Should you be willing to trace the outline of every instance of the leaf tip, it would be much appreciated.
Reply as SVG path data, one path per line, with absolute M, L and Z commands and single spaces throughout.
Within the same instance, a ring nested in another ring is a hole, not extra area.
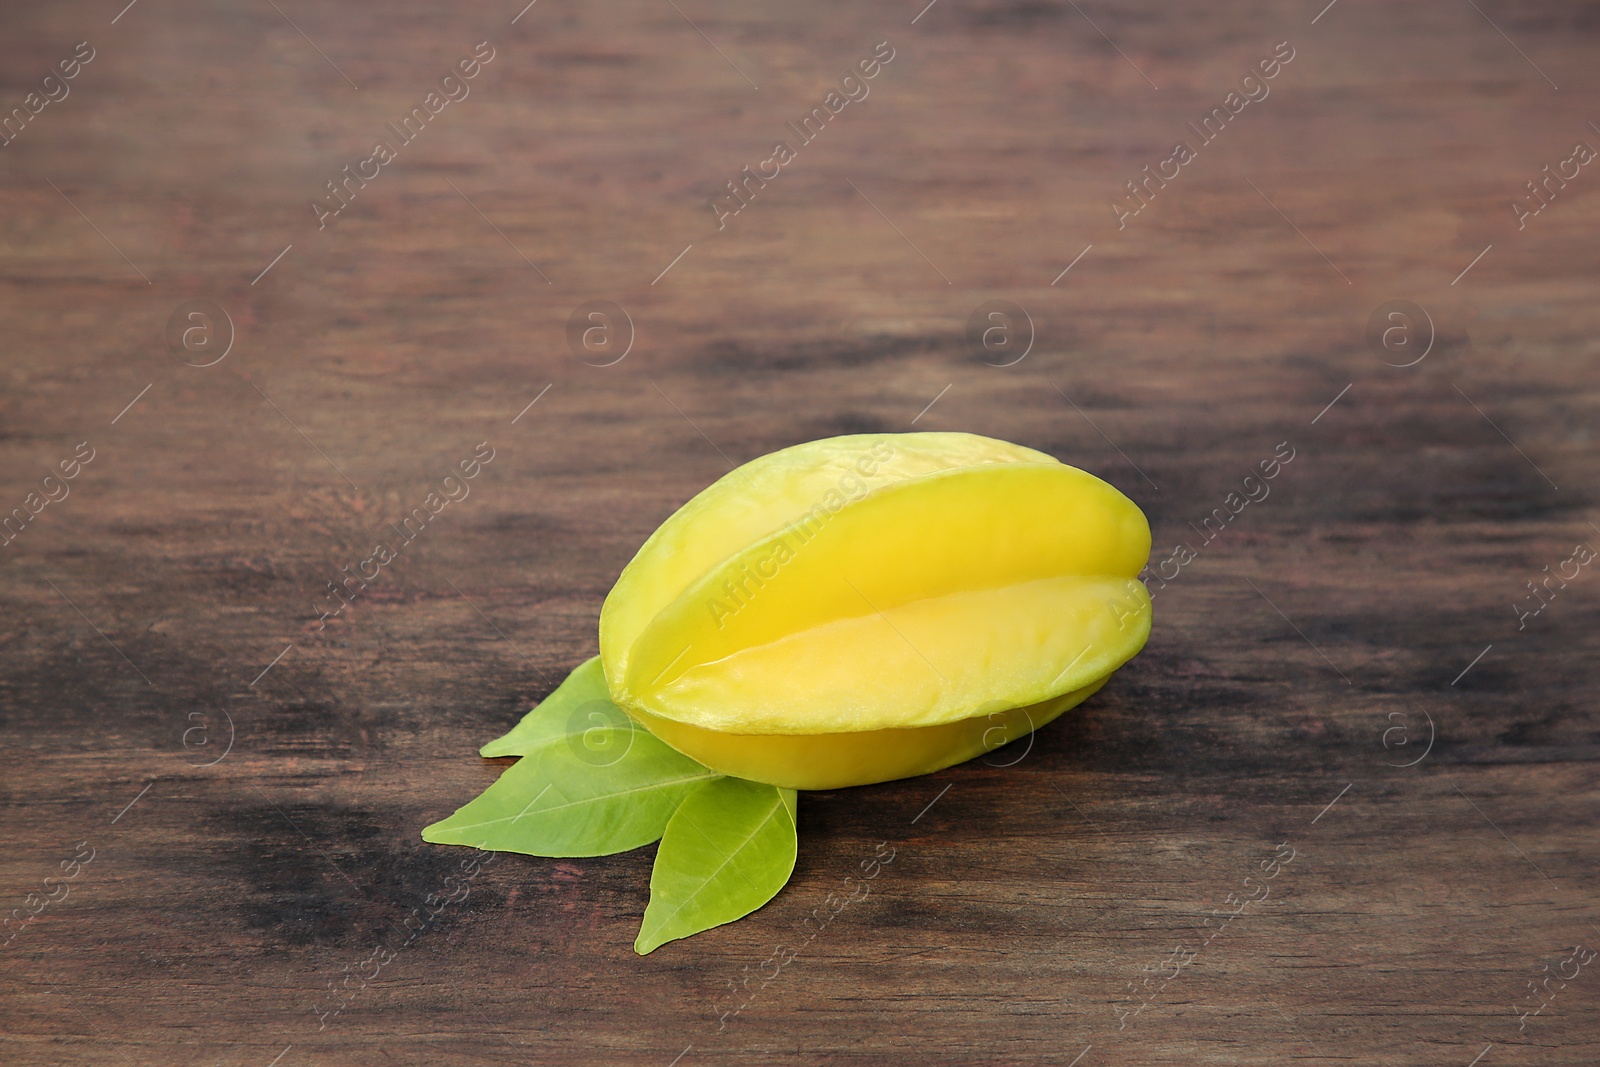
M 675 938 L 659 938 L 659 931 L 647 931 L 642 927 L 634 943 L 634 951 L 641 957 L 649 954 Z

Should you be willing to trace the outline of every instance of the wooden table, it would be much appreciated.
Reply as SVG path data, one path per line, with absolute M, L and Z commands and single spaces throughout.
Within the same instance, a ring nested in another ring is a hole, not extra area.
M 350 4 L 75 1 L 5 8 L 6 107 L 24 107 L 0 153 L 4 265 L 1 508 L 25 508 L 3 551 L 4 905 L 14 917 L 0 952 L 0 1062 L 19 1065 L 634 1064 L 1594 1064 L 1600 1052 L 1600 912 L 1596 911 L 1598 574 L 1571 559 L 1595 528 L 1600 176 L 1572 146 L 1600 146 L 1593 12 L 1557 2 L 1176 4 L 951 0 L 932 5 L 503 2 Z M 592 652 L 602 596 L 652 527 L 733 463 L 826 434 L 970 430 L 1038 447 L 1111 480 L 1146 508 L 1162 562 L 1186 542 L 1195 554 L 1158 593 L 1151 644 L 1101 694 L 1027 743 L 922 779 L 802 796 L 800 865 L 782 895 L 749 919 L 636 958 L 651 850 L 590 861 L 503 857 L 414 936 L 397 934 L 462 856 L 417 835 L 501 773 L 474 753 Z M 324 625 L 314 604 L 482 441 L 495 459 L 344 612 Z M 871 891 L 804 943 L 796 927 L 880 846 L 893 854 Z M 1294 454 L 1261 501 L 1202 526 L 1279 447 Z M 569 344 L 568 319 L 593 300 L 613 303 L 611 348 Z M 969 319 L 1007 301 L 1012 347 L 972 345 Z M 762 168 L 781 139 L 793 156 L 734 202 L 725 183 Z M 374 977 L 363 963 L 398 940 L 404 948 Z M 43 81 L 86 40 L 73 79 Z M 1537 601 L 1527 583 L 1578 572 Z M 871 81 L 841 79 L 888 50 Z

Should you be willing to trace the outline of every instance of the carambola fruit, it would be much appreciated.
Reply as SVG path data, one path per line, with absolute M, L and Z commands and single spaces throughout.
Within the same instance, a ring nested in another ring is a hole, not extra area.
M 811 791 L 924 774 L 971 758 L 1037 728 L 1090 696 L 1146 643 L 1151 618 L 1149 593 L 1136 577 L 1149 559 L 1150 531 L 1140 508 L 1110 484 L 1039 451 L 963 433 L 856 434 L 806 443 L 756 459 L 722 477 L 663 522 L 623 571 L 600 613 L 600 652 L 610 698 L 661 740 L 714 771 L 762 783 Z

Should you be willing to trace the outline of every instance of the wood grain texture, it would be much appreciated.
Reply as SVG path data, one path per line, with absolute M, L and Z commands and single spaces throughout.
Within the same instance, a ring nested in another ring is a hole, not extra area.
M 1597 531 L 1597 172 L 1585 166 L 1519 229 L 1510 201 L 1599 134 L 1593 10 L 1562 3 L 1177 5 L 945 0 L 937 5 L 540 3 L 330 5 L 76 0 L 0 13 L 6 109 L 87 39 L 96 56 L 0 150 L 1 515 L 85 441 L 95 458 L 0 551 L 0 740 L 6 765 L 0 903 L 14 918 L 0 946 L 0 1060 L 9 1065 L 741 1064 L 1593 1064 L 1600 1056 L 1600 967 L 1565 964 L 1575 946 L 1597 946 L 1597 577 L 1588 566 L 1521 628 L 1513 604 Z M 1151 645 L 1096 697 L 1027 743 L 923 779 L 800 797 L 800 859 L 791 885 L 755 916 L 638 958 L 630 949 L 646 899 L 651 850 L 590 861 L 503 857 L 473 878 L 468 898 L 407 927 L 466 854 L 417 837 L 501 772 L 474 753 L 592 652 L 602 596 L 653 526 L 732 463 L 824 434 L 918 429 L 972 430 L 1042 449 L 1113 481 L 1148 511 L 1161 560 L 1186 541 L 1197 554 L 1157 596 Z M 895 58 L 723 228 L 708 204 L 885 40 Z M 320 231 L 310 204 L 484 40 L 495 58 Z M 335 620 L 320 627 L 315 603 L 482 441 L 495 458 Z M 214 367 L 187 366 L 165 339 L 169 316 L 189 300 L 213 300 L 233 320 L 234 346 Z M 568 347 L 568 317 L 594 299 L 626 308 L 636 338 L 622 362 L 596 367 Z M 964 339 L 973 310 L 999 299 L 1025 308 L 1037 336 L 1025 360 L 1003 368 Z M 1369 316 L 1392 299 L 1425 308 L 1436 343 L 1415 367 L 1366 342 Z M 1295 56 L 1210 144 L 1189 131 L 1282 41 Z M 1282 441 L 1296 458 L 1209 543 L 1197 528 Z M 1196 156 L 1120 229 L 1111 202 L 1182 139 Z M 863 898 L 831 913 L 878 850 L 893 856 Z

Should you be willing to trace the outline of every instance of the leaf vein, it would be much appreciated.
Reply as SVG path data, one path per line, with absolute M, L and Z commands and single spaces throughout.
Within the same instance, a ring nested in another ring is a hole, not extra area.
M 656 926 L 656 931 L 665 930 L 674 919 L 709 886 L 719 872 L 736 858 L 740 852 L 770 823 L 780 808 L 786 808 L 782 801 L 782 795 L 776 793 L 774 805 L 761 821 L 731 853 L 690 892 L 674 911 Z
M 657 790 L 687 782 L 703 781 L 723 777 L 716 772 L 651 783 L 640 786 L 543 808 L 535 814 L 546 814 L 582 805 L 598 803 L 615 798 L 649 790 Z M 469 824 L 460 824 L 441 827 L 453 831 L 462 831 L 509 822 L 514 822 L 528 813 L 525 808 L 518 816 L 506 816 Z

